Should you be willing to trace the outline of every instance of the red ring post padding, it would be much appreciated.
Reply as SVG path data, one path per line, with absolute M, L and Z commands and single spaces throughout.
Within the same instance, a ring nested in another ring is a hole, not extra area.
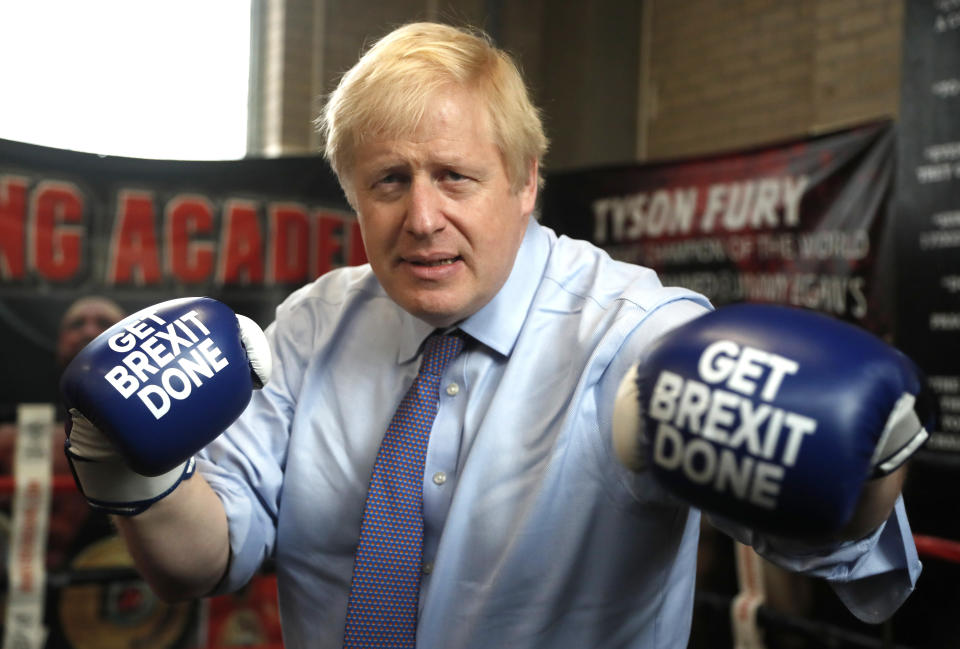
M 76 485 L 72 476 L 64 474 L 52 475 L 51 484 L 51 488 L 54 493 L 59 492 L 76 491 Z M 15 488 L 15 477 L 11 475 L 2 475 L 0 478 L 0 495 L 13 493 Z
M 960 563 L 960 542 L 950 540 L 926 535 L 913 535 L 918 552 L 921 557 L 935 558 L 954 563 Z

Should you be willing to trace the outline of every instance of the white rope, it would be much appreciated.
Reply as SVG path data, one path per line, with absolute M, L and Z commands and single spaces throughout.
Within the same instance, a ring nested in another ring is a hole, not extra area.
M 740 593 L 732 600 L 730 612 L 735 649 L 765 649 L 762 633 L 757 624 L 757 610 L 765 601 L 764 569 L 762 560 L 751 547 L 735 542 L 734 547 Z
M 53 404 L 22 404 L 18 409 L 18 429 L 14 462 L 15 487 L 12 514 L 12 527 L 7 562 L 9 588 L 3 645 L 4 649 L 43 649 L 48 631 L 44 626 L 45 562 L 51 495 L 52 471 L 51 459 L 55 414 Z

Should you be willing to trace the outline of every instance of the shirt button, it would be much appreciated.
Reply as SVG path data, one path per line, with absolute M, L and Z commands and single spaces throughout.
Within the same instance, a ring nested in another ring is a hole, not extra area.
M 460 390 L 460 386 L 455 382 L 453 382 L 448 385 L 446 389 L 446 393 L 450 396 L 456 396 Z
M 432 562 L 425 562 L 422 567 L 422 571 L 423 573 L 428 575 L 432 573 L 434 567 Z
M 443 485 L 446 481 L 447 477 L 445 473 L 440 471 L 433 474 L 432 481 L 437 485 Z

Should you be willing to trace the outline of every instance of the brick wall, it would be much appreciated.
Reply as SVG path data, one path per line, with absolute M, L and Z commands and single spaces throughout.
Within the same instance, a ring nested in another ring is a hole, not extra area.
M 662 158 L 711 152 L 765 143 L 793 136 L 823 131 L 872 119 L 896 116 L 899 100 L 899 77 L 903 0 L 684 0 L 648 0 L 649 42 L 640 119 L 648 158 Z
M 576 17 L 581 3 L 574 0 L 540 0 L 521 2 L 497 0 L 259 0 L 267 6 L 263 56 L 268 57 L 261 99 L 264 151 L 270 154 L 315 152 L 319 146 L 312 125 L 323 95 L 356 59 L 365 43 L 404 21 L 426 18 L 483 25 L 497 37 L 500 44 L 516 55 L 544 112 L 553 146 L 548 169 L 692 155 L 758 145 L 898 114 L 903 0 L 643 0 L 644 27 L 641 32 L 640 11 L 632 12 L 639 24 L 624 26 L 621 20 L 560 20 L 567 14 Z M 612 45 L 643 35 L 647 39 L 632 51 Z M 613 7 L 618 0 L 604 0 L 591 6 Z M 616 60 L 635 51 L 640 60 Z
M 265 4 L 262 50 L 264 77 L 262 81 L 263 93 L 258 99 L 263 115 L 261 140 L 264 154 L 270 155 L 311 153 L 319 150 L 320 142 L 312 123 L 321 108 L 324 95 L 334 87 L 341 74 L 354 64 L 366 45 L 395 26 L 412 20 L 441 19 L 456 23 L 482 24 L 482 0 L 459 0 L 443 2 L 436 0 L 386 0 L 358 2 L 354 0 L 259 0 Z

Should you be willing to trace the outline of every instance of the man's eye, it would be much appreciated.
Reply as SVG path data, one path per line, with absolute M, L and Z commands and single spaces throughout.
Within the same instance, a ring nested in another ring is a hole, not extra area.
M 404 181 L 404 178 L 401 174 L 391 173 L 382 176 L 377 180 L 375 184 L 379 186 L 390 185 L 394 185 L 400 183 Z
M 449 170 L 445 172 L 445 179 L 456 182 L 463 181 L 469 178 L 455 171 Z

